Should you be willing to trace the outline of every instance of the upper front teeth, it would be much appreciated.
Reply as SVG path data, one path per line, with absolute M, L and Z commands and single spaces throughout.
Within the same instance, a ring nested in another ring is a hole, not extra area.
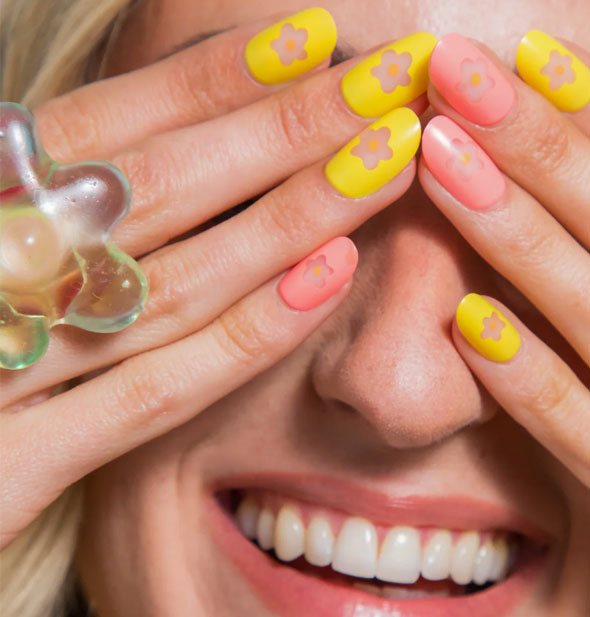
M 274 546 L 275 552 L 278 558 L 284 561 L 291 561 L 302 555 L 304 551 L 305 539 L 305 529 L 302 521 L 295 511 L 287 506 L 283 506 L 279 512 L 276 523 L 274 535 Z
M 422 576 L 430 580 L 440 580 L 448 577 L 450 570 L 452 551 L 452 537 L 450 531 L 442 530 L 434 533 L 423 550 L 421 566 L 422 570 Z
M 326 566 L 332 563 L 335 541 L 334 535 L 328 521 L 324 517 L 317 516 L 311 520 L 306 532 L 305 559 L 311 564 L 317 566 Z
M 332 569 L 342 573 L 364 578 L 374 578 L 376 574 L 378 547 L 377 534 L 374 526 L 364 519 L 354 517 L 346 520 L 343 525 L 335 545 L 332 561 Z
M 377 566 L 377 578 L 383 581 L 410 584 L 416 582 L 419 578 L 422 564 L 420 551 L 421 547 L 420 535 L 417 529 L 409 527 L 394 527 L 387 533 L 382 546 Z M 442 578 L 447 578 L 448 574 Z
M 464 585 L 473 582 L 481 585 L 488 581 L 497 581 L 504 577 L 508 568 L 509 552 L 505 536 L 488 537 L 482 545 L 480 534 L 476 531 L 462 532 L 454 543 L 453 536 L 449 530 L 435 530 L 423 547 L 419 529 L 405 526 L 392 527 L 386 534 L 380 547 L 376 528 L 370 521 L 359 517 L 351 517 L 345 520 L 336 539 L 329 521 L 322 515 L 313 516 L 306 528 L 296 508 L 289 505 L 283 505 L 277 515 L 268 507 L 260 508 L 253 499 L 246 497 L 241 503 L 236 514 L 237 523 L 246 537 L 257 540 L 263 550 L 274 548 L 276 556 L 283 561 L 291 561 L 303 555 L 310 564 L 317 566 L 331 565 L 332 569 L 341 573 L 363 578 L 376 578 L 390 583 L 409 584 L 416 582 L 420 576 L 430 580 L 442 580 L 450 577 L 454 582 Z

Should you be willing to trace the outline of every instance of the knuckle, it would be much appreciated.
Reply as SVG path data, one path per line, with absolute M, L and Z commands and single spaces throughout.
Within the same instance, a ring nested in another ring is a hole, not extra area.
M 528 150 L 527 156 L 519 158 L 518 165 L 524 165 L 528 168 L 528 172 L 536 177 L 539 173 L 551 175 L 555 174 L 568 165 L 571 160 L 572 146 L 570 133 L 561 121 L 555 122 L 543 117 L 532 126 L 530 124 L 530 118 L 526 119 L 527 127 L 522 129 L 532 138 L 531 146 Z
M 259 219 L 263 233 L 274 239 L 274 244 L 278 246 L 290 247 L 294 245 L 299 246 L 308 245 L 311 231 L 317 231 L 330 220 L 329 210 L 323 207 L 326 203 L 326 196 L 321 187 L 312 182 L 300 182 L 301 189 L 291 184 L 287 184 L 275 191 L 263 201 Z M 314 207 L 308 207 L 307 204 L 314 204 Z
M 552 365 L 536 381 L 535 387 L 530 389 L 525 393 L 524 400 L 525 407 L 535 415 L 546 417 L 550 415 L 560 415 L 568 406 L 568 402 L 572 393 L 573 381 L 564 376 L 562 371 L 558 370 L 556 366 Z
M 99 142 L 98 137 L 100 129 L 95 106 L 91 107 L 81 92 L 73 92 L 49 101 L 42 106 L 36 114 L 43 137 L 43 142 L 52 157 L 61 161 L 72 162 L 83 157 L 84 153 L 90 153 L 94 145 Z
M 302 93 L 294 94 L 287 92 L 277 98 L 275 112 L 273 116 L 276 120 L 276 130 L 281 137 L 280 142 L 282 148 L 286 147 L 288 155 L 300 152 L 302 148 L 314 143 L 321 131 L 321 127 L 316 110 L 317 102 L 310 94 Z
M 260 320 L 254 320 L 247 314 L 236 309 L 222 314 L 217 320 L 216 341 L 225 354 L 235 361 L 248 364 L 252 362 L 258 364 L 266 358 L 269 354 L 271 343 L 267 332 L 261 326 Z
M 182 189 L 183 176 L 181 164 L 177 161 L 165 144 L 160 147 L 157 141 L 143 149 L 130 150 L 115 156 L 112 162 L 127 176 L 132 188 L 132 207 L 126 221 L 128 223 L 133 222 L 138 218 L 144 218 L 152 212 L 161 208 L 165 202 L 165 198 Z
M 547 225 L 533 225 L 519 231 L 509 242 L 509 253 L 522 268 L 530 269 L 532 273 L 539 270 L 543 271 L 546 267 L 548 255 L 554 254 L 555 243 L 558 241 L 552 228 L 547 228 Z
M 163 170 L 160 158 L 156 157 L 144 150 L 131 150 L 118 155 L 113 159 L 113 163 L 123 172 L 131 184 L 133 195 L 134 206 L 147 201 L 149 195 L 153 201 L 155 195 L 159 195 L 165 193 L 167 172 Z
M 309 225 L 306 218 L 298 207 L 294 207 L 290 199 L 285 196 L 273 195 L 265 205 L 261 214 L 261 222 L 265 233 L 274 238 L 276 243 L 280 245 L 296 243 L 309 235 Z
M 175 249 L 150 260 L 142 265 L 148 281 L 150 292 L 150 298 L 144 310 L 143 319 L 153 321 L 163 317 L 169 318 L 172 314 L 177 319 L 186 313 L 186 308 L 190 297 L 197 295 L 194 290 L 200 284 L 200 268 L 189 260 L 182 258 Z
M 120 367 L 121 373 L 116 387 L 113 391 L 113 405 L 122 422 L 125 427 L 133 430 L 147 425 L 155 418 L 177 407 L 180 402 L 178 379 L 164 366 L 160 364 L 154 366 L 140 356 L 124 362 Z
M 201 118 L 215 115 L 219 113 L 216 99 L 211 94 L 215 89 L 203 84 L 202 63 L 194 61 L 193 55 L 186 55 L 181 57 L 177 57 L 171 62 L 166 74 L 165 89 L 170 104 L 174 106 L 174 116 L 178 118 L 178 126 L 197 121 Z M 216 68 L 215 63 L 207 63 L 208 67 L 215 72 Z M 208 72 L 206 81 L 212 81 L 210 73 Z

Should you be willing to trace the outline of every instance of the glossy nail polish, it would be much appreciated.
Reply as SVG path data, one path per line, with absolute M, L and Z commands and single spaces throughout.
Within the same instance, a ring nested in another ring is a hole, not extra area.
M 337 30 L 333 19 L 329 12 L 322 8 L 310 8 L 295 14 L 269 27 L 252 38 L 248 43 L 245 50 L 246 62 L 253 76 L 259 81 L 266 84 L 277 84 L 289 81 L 312 69 L 330 56 L 334 49 L 337 38 Z
M 421 130 L 420 122 L 415 113 L 408 108 L 402 107 L 387 114 L 371 125 L 339 151 L 326 165 L 325 172 L 328 181 L 343 195 L 353 198 L 360 198 L 375 192 L 398 174 L 413 158 L 419 146 Z
M 283 277 L 278 286 L 278 293 L 285 303 L 294 310 L 305 311 L 311 310 L 321 305 L 337 292 L 352 278 L 358 262 L 358 252 L 353 242 L 348 237 L 337 237 L 319 248 L 293 268 Z
M 380 116 L 393 109 L 404 105 L 415 99 L 426 91 L 428 82 L 428 62 L 437 40 L 431 33 L 419 32 L 393 42 L 362 61 L 347 72 L 342 79 L 341 87 L 343 96 L 352 110 L 363 117 L 375 117 Z
M 512 107 L 515 99 L 515 92 L 508 80 L 492 62 L 485 56 L 483 52 L 462 36 L 455 33 L 444 36 L 435 47 L 430 60 L 430 76 L 435 86 L 453 108 L 471 122 L 484 126 L 495 124 L 505 117 Z
M 544 32 L 537 30 L 531 30 L 522 39 L 517 49 L 516 62 L 518 73 L 525 82 L 554 104 L 559 110 L 572 112 L 579 110 L 590 102 L 590 69 L 575 55 L 559 42 Z
M 514 357 L 520 347 L 521 341 L 519 333 L 499 310 L 478 294 L 470 293 L 463 298 L 456 311 L 457 324 L 460 331 L 473 348 L 485 358 L 497 362 L 505 362 Z
M 431 120 L 425 129 L 422 141 L 422 152 L 428 168 L 441 185 L 459 201 L 471 210 L 483 210 L 498 202 L 506 191 L 506 182 L 503 175 L 490 158 L 482 149 L 462 128 L 445 116 L 437 116 Z

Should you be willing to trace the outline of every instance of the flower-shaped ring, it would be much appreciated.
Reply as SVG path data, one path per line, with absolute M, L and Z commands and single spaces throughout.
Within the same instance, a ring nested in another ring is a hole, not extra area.
M 132 323 L 143 309 L 147 296 L 147 281 L 138 264 L 109 240 L 114 226 L 129 212 L 131 191 L 127 179 L 117 168 L 105 162 L 87 162 L 75 164 L 60 164 L 51 159 L 42 147 L 33 115 L 25 107 L 12 103 L 0 103 L 0 368 L 19 369 L 34 364 L 45 352 L 49 342 L 49 328 L 59 324 L 67 324 L 92 332 L 117 332 Z

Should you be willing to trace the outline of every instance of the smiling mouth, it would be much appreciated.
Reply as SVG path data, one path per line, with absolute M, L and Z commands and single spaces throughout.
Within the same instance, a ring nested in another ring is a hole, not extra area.
M 502 528 L 462 529 L 434 525 L 411 526 L 406 524 L 389 526 L 372 520 L 283 495 L 269 490 L 256 488 L 226 491 L 217 498 L 243 536 L 275 562 L 309 576 L 385 599 L 451 598 L 475 595 L 497 586 L 511 576 L 520 563 L 543 551 L 539 544 L 517 531 Z

